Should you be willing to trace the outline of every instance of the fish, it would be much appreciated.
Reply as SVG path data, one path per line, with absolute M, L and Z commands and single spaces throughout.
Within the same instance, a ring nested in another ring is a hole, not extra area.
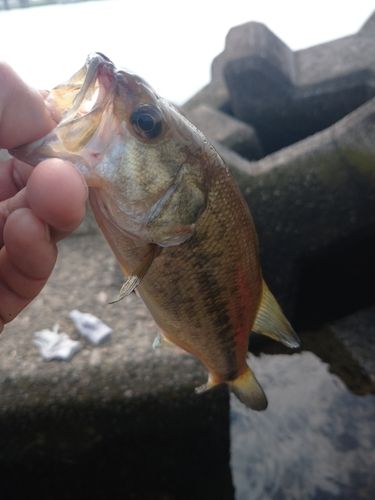
M 83 67 L 66 82 L 52 89 L 46 98 L 46 103 L 53 111 L 58 126 L 39 140 L 11 149 L 11 154 L 33 166 L 48 158 L 68 159 L 83 174 L 89 188 L 89 201 L 98 225 L 110 246 L 125 276 L 125 281 L 114 303 L 135 291 L 142 299 L 162 332 L 155 344 L 172 343 L 199 359 L 208 371 L 207 382 L 195 390 L 200 394 L 223 383 L 249 408 L 260 411 L 267 407 L 267 398 L 247 360 L 249 338 L 251 331 L 265 335 L 291 348 L 299 348 L 300 340 L 262 277 L 257 234 L 249 208 L 223 160 L 204 135 L 175 107 L 156 93 L 140 76 L 116 67 L 108 57 L 98 52 L 89 55 Z

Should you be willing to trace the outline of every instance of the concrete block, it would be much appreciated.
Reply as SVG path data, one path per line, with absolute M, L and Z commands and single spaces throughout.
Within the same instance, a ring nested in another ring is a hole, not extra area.
M 368 100 L 375 95 L 375 45 L 371 21 L 357 34 L 302 50 L 293 52 L 264 26 L 256 23 L 250 23 L 234 28 L 228 36 L 226 48 L 223 54 L 218 57 L 217 66 L 217 73 L 224 73 L 230 97 L 230 108 L 235 116 L 255 127 L 266 153 L 275 151 L 326 128 Z
M 293 79 L 295 70 L 293 53 L 289 47 L 270 30 L 264 24 L 256 22 L 250 22 L 232 28 L 228 33 L 225 44 L 225 50 L 214 59 L 211 68 L 212 80 L 216 81 L 225 79 L 225 68 L 228 62 L 239 59 L 241 60 L 250 56 L 257 57 L 261 60 L 268 60 L 271 65 L 279 69 L 286 79 Z

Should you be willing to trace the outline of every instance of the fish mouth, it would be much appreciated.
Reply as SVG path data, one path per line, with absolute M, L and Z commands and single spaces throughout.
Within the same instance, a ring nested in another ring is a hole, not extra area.
M 116 75 L 116 68 L 110 59 L 98 51 L 89 55 L 86 60 L 85 65 L 66 82 L 52 89 L 46 99 L 47 104 L 50 108 L 57 123 L 61 126 L 94 111 L 99 108 L 103 109 L 107 103 L 110 96 L 115 89 Z
M 45 158 L 58 157 L 78 162 L 79 157 L 88 164 L 93 163 L 90 154 L 86 152 L 87 146 L 92 139 L 97 137 L 95 147 L 103 150 L 103 142 L 116 125 L 115 120 L 111 120 L 112 102 L 116 93 L 118 78 L 116 68 L 110 59 L 100 53 L 91 53 L 87 58 L 84 66 L 67 81 L 52 89 L 47 96 L 45 101 L 57 126 L 48 134 L 42 138 L 29 144 L 20 146 L 10 151 L 12 155 L 34 166 Z M 108 130 L 107 135 L 102 131 L 106 126 Z
M 150 93 L 142 79 L 122 70 L 117 70 L 112 61 L 106 56 L 99 52 L 95 52 L 88 56 L 83 67 L 67 81 L 55 87 L 47 94 L 45 101 L 57 126 L 50 133 L 38 140 L 10 150 L 10 154 L 32 165 L 36 165 L 41 161 L 48 158 L 57 157 L 69 160 L 78 165 L 82 171 L 86 166 L 92 170 L 99 161 L 111 140 L 121 134 L 125 134 L 126 127 L 121 127 L 121 123 L 128 120 L 129 111 L 133 105 L 133 101 L 144 95 L 146 91 Z

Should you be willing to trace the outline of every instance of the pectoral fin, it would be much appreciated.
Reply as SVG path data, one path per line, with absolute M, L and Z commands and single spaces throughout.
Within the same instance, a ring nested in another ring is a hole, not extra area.
M 206 192 L 202 184 L 202 180 L 197 174 L 196 170 L 190 170 L 183 165 L 178 168 L 172 183 L 162 196 L 155 203 L 148 212 L 146 227 L 151 240 L 155 243 L 163 247 L 179 245 L 188 240 L 193 234 L 195 230 L 195 225 L 198 219 L 206 207 Z
M 262 298 L 252 330 L 257 333 L 267 336 L 291 348 L 296 348 L 300 347 L 300 341 L 297 335 L 283 313 L 275 298 L 264 281 L 263 282 L 263 287 Z
M 122 286 L 117 297 L 113 300 L 108 303 L 113 304 L 118 302 L 124 298 L 132 293 L 139 285 L 149 269 L 154 259 L 160 252 L 160 248 L 155 245 L 150 245 L 150 249 L 138 266 L 133 272 L 131 272 Z

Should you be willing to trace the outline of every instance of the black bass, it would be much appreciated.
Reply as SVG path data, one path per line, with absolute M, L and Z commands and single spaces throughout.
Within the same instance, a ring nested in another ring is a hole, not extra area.
M 267 401 L 263 391 L 246 361 L 250 331 L 266 334 L 292 348 L 299 347 L 299 340 L 262 278 L 256 233 L 249 209 L 223 161 L 201 133 L 170 104 L 156 94 L 144 80 L 130 73 L 116 69 L 110 59 L 96 52 L 88 58 L 85 66 L 68 81 L 52 90 L 47 98 L 49 105 L 54 107 L 59 123 L 53 131 L 40 140 L 12 151 L 20 159 L 35 164 L 46 158 L 57 157 L 71 161 L 84 175 L 90 190 L 90 201 L 96 220 L 121 266 L 126 278 L 118 299 L 136 290 L 161 328 L 163 337 L 197 357 L 208 370 L 208 382 L 196 391 L 201 392 L 225 382 L 244 404 L 256 410 L 266 409 Z

